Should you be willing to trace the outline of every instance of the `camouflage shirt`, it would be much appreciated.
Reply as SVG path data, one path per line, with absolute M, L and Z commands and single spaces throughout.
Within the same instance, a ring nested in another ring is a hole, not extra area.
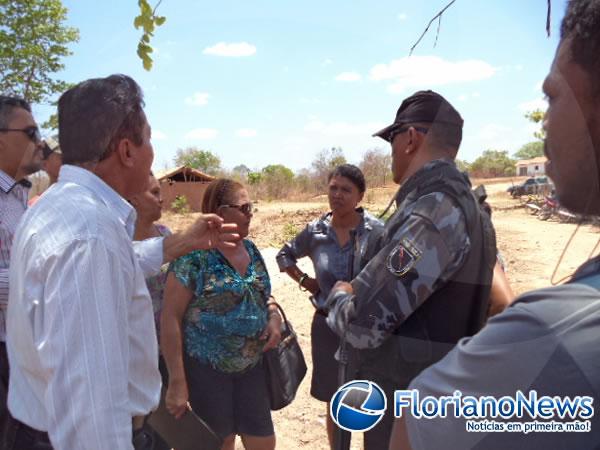
M 332 291 L 326 302 L 330 310 L 327 321 L 330 327 L 340 336 L 344 336 L 349 344 L 360 349 L 377 347 L 403 323 L 434 292 L 453 276 L 465 261 L 470 248 L 470 240 L 468 236 L 464 214 L 454 199 L 447 194 L 435 192 L 416 198 L 410 195 L 397 206 L 397 210 L 387 222 L 383 233 L 377 241 L 370 243 L 364 267 L 352 282 L 353 294 L 348 294 L 342 291 Z M 427 163 L 419 172 L 432 170 L 440 160 Z

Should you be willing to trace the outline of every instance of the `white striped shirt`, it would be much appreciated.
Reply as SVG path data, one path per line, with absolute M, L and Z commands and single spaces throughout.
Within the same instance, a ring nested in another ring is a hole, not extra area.
M 8 402 L 10 411 L 17 419 L 38 430 L 47 431 L 55 450 L 132 449 L 131 416 L 148 414 L 158 403 L 161 383 L 157 366 L 158 356 L 152 305 L 138 257 L 142 255 L 144 265 L 158 271 L 162 262 L 162 239 L 144 241 L 135 253 L 131 242 L 135 221 L 134 209 L 111 188 L 91 172 L 75 166 L 63 165 L 59 179 L 24 216 L 15 234 L 11 262 L 7 338 L 7 346 L 11 368 Z
M 10 253 L 14 234 L 18 223 L 25 211 L 27 206 L 28 193 L 30 185 L 27 180 L 21 180 L 19 183 L 0 169 L 0 341 L 5 341 L 6 332 L 5 329 L 5 316 L 9 292 L 9 273 Z

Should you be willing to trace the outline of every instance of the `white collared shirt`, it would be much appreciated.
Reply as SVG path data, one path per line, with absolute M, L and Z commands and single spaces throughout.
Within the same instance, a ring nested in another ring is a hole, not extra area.
M 61 169 L 59 179 L 24 216 L 16 232 L 11 255 L 7 337 L 7 346 L 11 370 L 8 400 L 9 409 L 15 418 L 38 430 L 47 431 L 55 450 L 132 449 L 131 416 L 148 414 L 158 404 L 161 382 L 157 366 L 158 352 L 151 301 L 141 266 L 145 266 L 148 274 L 159 270 L 162 259 L 162 239 L 156 239 L 138 244 L 135 253 L 131 242 L 135 221 L 135 212 L 127 202 L 97 176 L 82 168 L 65 165 Z

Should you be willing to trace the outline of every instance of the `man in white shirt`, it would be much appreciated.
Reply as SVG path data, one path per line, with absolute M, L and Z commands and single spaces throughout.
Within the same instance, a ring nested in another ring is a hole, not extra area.
M 64 162 L 58 180 L 25 215 L 15 234 L 11 261 L 7 343 L 11 372 L 8 403 L 11 414 L 20 422 L 12 449 L 38 449 L 40 445 L 58 450 L 132 450 L 132 418 L 147 414 L 158 405 L 160 391 L 157 344 L 151 302 L 144 277 L 158 271 L 162 263 L 198 248 L 208 248 L 239 237 L 215 215 L 202 216 L 190 229 L 167 238 L 156 238 L 131 245 L 136 212 L 124 199 L 146 190 L 153 157 L 150 128 L 143 110 L 142 92 L 136 82 L 123 74 L 87 80 L 66 91 L 58 101 L 59 137 Z
M 20 98 L 1 95 L 0 100 L 0 444 L 8 438 L 7 434 L 13 427 L 8 427 L 10 416 L 7 407 L 9 368 L 5 342 L 6 330 L 5 317 L 9 292 L 9 264 L 13 237 L 18 223 L 26 209 L 29 190 L 31 184 L 25 177 L 41 169 L 42 144 L 40 134 L 28 103 Z

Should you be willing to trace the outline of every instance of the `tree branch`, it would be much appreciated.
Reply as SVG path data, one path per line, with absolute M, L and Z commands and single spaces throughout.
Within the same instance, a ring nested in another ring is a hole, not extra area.
M 436 36 L 436 44 L 437 42 L 437 38 L 439 34 L 441 22 L 441 17 L 444 12 L 453 4 L 454 4 L 456 0 L 452 0 L 439 12 L 432 18 L 419 38 L 416 43 L 412 46 L 410 51 L 409 56 L 413 53 L 414 50 L 423 38 L 435 20 L 439 18 L 438 28 L 438 32 Z
M 547 11 L 547 19 L 546 26 L 547 36 L 550 37 L 551 33 L 551 0 L 547 0 L 547 6 L 548 4 Z
M 156 11 L 159 6 L 162 2 L 162 0 L 159 0 L 157 4 L 155 6 L 152 12 L 152 16 L 155 16 Z
M 438 26 L 436 34 L 436 38 L 434 44 L 434 49 L 437 45 L 438 39 L 440 31 L 441 25 L 442 15 L 440 15 L 438 19 Z

